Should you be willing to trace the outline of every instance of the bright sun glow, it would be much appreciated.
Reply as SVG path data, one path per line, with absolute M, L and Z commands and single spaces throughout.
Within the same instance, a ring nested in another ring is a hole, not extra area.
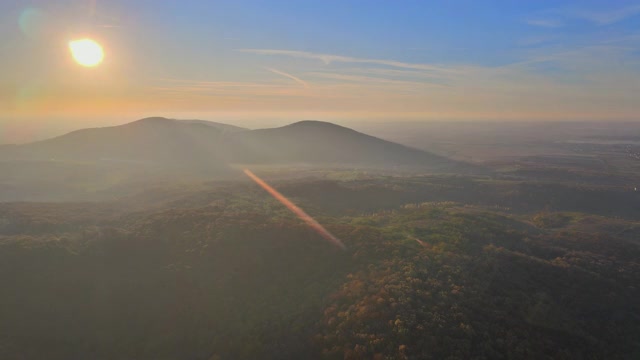
M 73 57 L 77 63 L 83 66 L 88 67 L 93 67 L 98 65 L 102 62 L 104 57 L 104 53 L 102 47 L 98 43 L 93 40 L 89 39 L 81 39 L 79 40 L 74 40 L 69 42 L 69 47 Z

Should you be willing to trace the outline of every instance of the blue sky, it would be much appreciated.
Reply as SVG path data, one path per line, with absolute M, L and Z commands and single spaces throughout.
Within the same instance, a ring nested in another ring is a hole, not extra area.
M 213 119 L 307 118 L 334 119 L 409 119 L 413 120 L 480 119 L 526 120 L 613 119 L 635 120 L 640 111 L 640 16 L 640 1 L 400 1 L 354 0 L 296 1 L 42 0 L 38 1 L 4 0 L 0 5 L 0 127 L 14 119 L 78 118 L 122 119 L 151 114 L 181 117 L 195 116 Z M 66 47 L 67 41 L 83 37 L 93 38 L 105 47 L 105 64 L 91 69 L 82 68 L 72 62 Z M 29 11 L 36 14 L 27 25 L 19 23 Z

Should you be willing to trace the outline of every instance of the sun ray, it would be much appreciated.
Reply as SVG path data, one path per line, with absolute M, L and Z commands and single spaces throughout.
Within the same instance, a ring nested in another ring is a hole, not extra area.
M 248 169 L 244 169 L 244 173 L 255 182 L 276 199 L 284 205 L 297 216 L 329 242 L 343 250 L 347 249 L 346 248 L 342 241 L 333 235 L 314 219 L 303 210 L 296 205 Z

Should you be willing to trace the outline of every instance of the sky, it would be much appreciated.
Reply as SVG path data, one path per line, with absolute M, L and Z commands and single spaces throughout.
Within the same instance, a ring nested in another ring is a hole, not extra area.
M 640 1 L 570 1 L 554 0 L 470 1 L 349 0 L 297 1 L 229 0 L 4 0 L 0 1 L 0 142 L 24 141 L 55 130 L 126 122 L 153 115 L 181 118 L 199 118 L 238 124 L 253 124 L 314 119 L 331 121 L 534 120 L 639 120 L 640 107 Z M 86 37 L 103 46 L 105 57 L 100 65 L 89 69 L 76 64 L 69 51 L 68 42 Z

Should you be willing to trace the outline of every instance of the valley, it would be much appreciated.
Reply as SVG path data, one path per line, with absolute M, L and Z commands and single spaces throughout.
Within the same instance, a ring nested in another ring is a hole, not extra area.
M 632 358 L 639 354 L 640 284 L 640 194 L 633 188 L 639 174 L 617 145 L 558 144 L 559 154 L 535 154 L 470 163 L 364 136 L 334 125 L 307 123 L 235 137 L 249 130 L 231 128 L 225 135 L 206 127 L 192 133 L 175 123 L 161 121 L 172 128 L 158 144 L 176 141 L 184 145 L 211 132 L 217 140 L 244 144 L 217 162 L 203 161 L 221 145 L 208 144 L 204 153 L 192 146 L 165 158 L 148 149 L 136 158 L 126 146 L 108 148 L 97 133 L 93 142 L 66 137 L 26 146 L 1 166 L 16 171 L 4 172 L 0 207 L 0 286 L 10 290 L 0 301 L 0 357 L 32 359 L 110 358 L 273 359 L 289 358 L 358 359 Z M 344 251 L 333 246 L 240 172 L 247 167 L 320 222 L 347 246 Z M 65 159 L 66 140 L 86 149 Z M 119 161 L 103 161 L 109 150 L 115 152 Z M 57 160 L 46 160 L 39 151 L 44 153 L 55 154 Z M 156 159 L 153 167 L 137 163 Z M 272 150 L 251 152 L 252 147 Z

